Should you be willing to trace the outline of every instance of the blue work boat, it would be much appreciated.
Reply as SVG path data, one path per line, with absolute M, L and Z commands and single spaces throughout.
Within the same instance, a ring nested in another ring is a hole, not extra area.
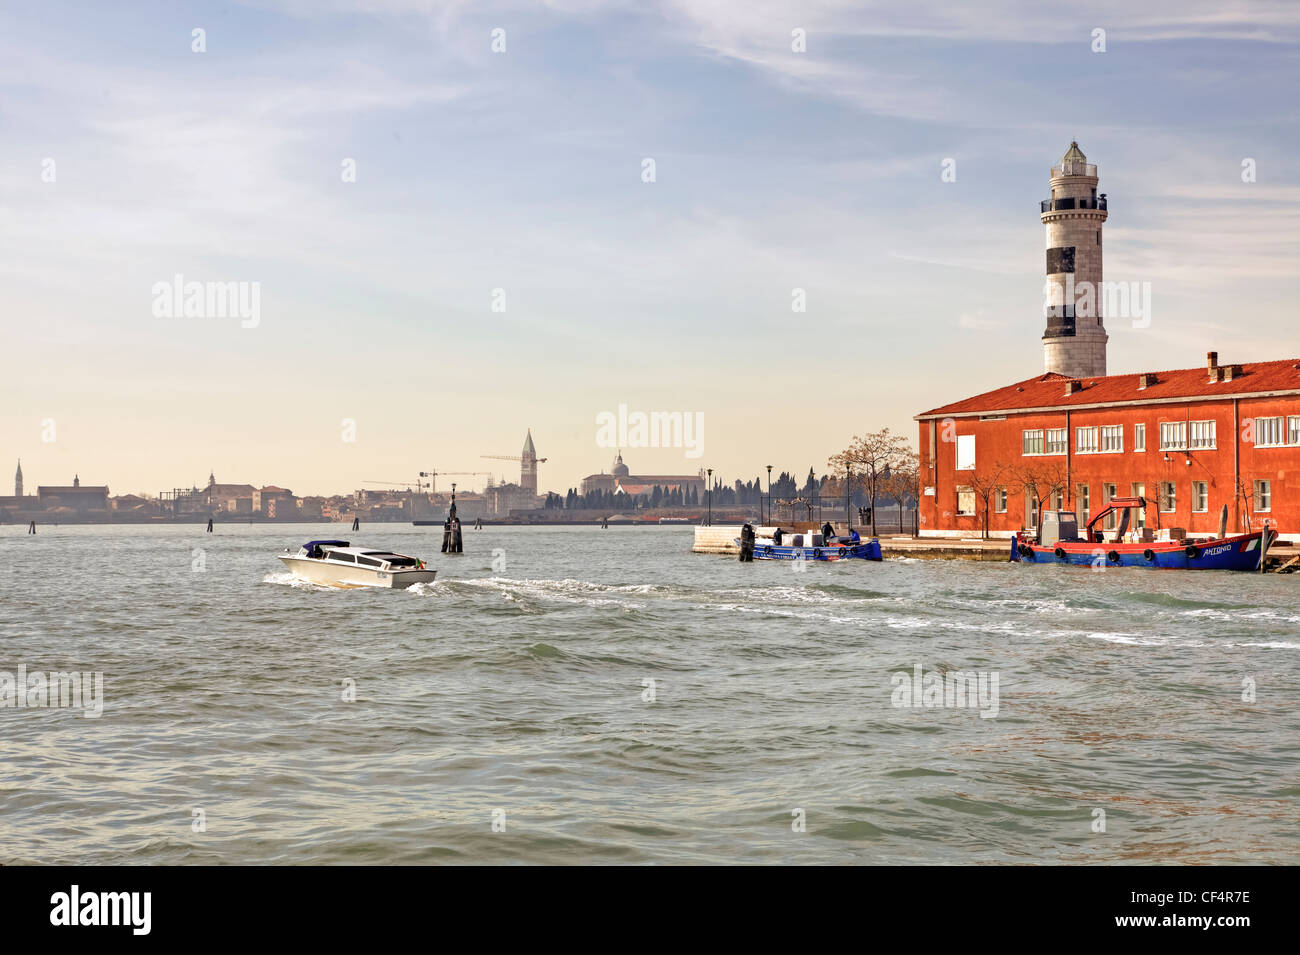
M 833 537 L 825 539 L 820 535 L 784 535 L 781 545 L 769 538 L 755 539 L 753 555 L 754 560 L 802 560 L 832 561 L 850 559 L 881 561 L 883 557 L 879 539 L 861 540 L 856 534 L 851 537 Z M 741 538 L 734 538 L 738 546 L 743 546 Z
M 1268 543 L 1277 538 L 1276 532 L 1267 527 L 1259 531 L 1205 540 L 1169 541 L 1124 541 L 1131 509 L 1143 510 L 1148 503 L 1143 497 L 1115 499 L 1088 521 L 1084 534 L 1079 536 L 1073 512 L 1050 512 L 1050 521 L 1044 520 L 1044 538 L 1051 541 L 1047 527 L 1060 528 L 1060 538 L 1053 543 L 1033 543 L 1015 535 L 1011 542 L 1010 561 L 1028 564 L 1078 565 L 1096 567 L 1133 567 L 1172 569 L 1258 571 Z M 1122 519 L 1118 530 L 1110 541 L 1096 526 L 1112 512 L 1121 512 Z

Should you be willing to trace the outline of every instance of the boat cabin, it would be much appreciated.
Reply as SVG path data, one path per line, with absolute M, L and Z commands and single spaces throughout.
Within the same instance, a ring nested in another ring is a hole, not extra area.
M 1041 540 L 1044 544 L 1062 541 L 1075 541 L 1079 540 L 1077 517 L 1074 511 L 1054 510 L 1049 510 L 1043 512 Z
M 304 556 L 314 559 L 324 559 L 328 550 L 337 547 L 348 547 L 350 542 L 342 540 L 312 540 L 303 545 L 302 550 Z
M 421 563 L 415 558 L 390 552 L 351 547 L 348 541 L 336 540 L 318 540 L 308 542 L 303 545 L 301 556 L 317 560 L 325 560 L 349 564 L 354 564 L 379 569 L 419 567 Z
M 1098 525 L 1114 512 L 1120 516 L 1112 541 L 1122 541 L 1129 530 L 1133 510 L 1142 511 L 1149 505 L 1144 496 L 1133 497 L 1116 497 L 1089 519 L 1083 537 L 1080 536 L 1077 517 L 1073 511 L 1055 510 L 1043 512 L 1042 529 L 1039 541 L 1045 545 L 1061 542 L 1076 542 L 1081 540 L 1096 543 L 1105 542 L 1106 532 L 1098 529 Z

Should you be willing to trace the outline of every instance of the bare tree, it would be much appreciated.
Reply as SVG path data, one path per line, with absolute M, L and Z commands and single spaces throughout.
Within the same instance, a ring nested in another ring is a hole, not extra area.
M 881 490 L 886 496 L 894 498 L 899 507 L 899 528 L 902 533 L 904 507 L 905 503 L 915 504 L 920 494 L 919 485 L 920 477 L 919 460 L 916 454 L 908 450 L 904 456 L 895 463 L 881 480 Z
M 998 461 L 984 469 L 978 469 L 972 473 L 968 481 L 969 485 L 983 506 L 982 536 L 986 540 L 989 536 L 989 528 L 990 500 L 994 493 L 1001 487 L 1010 468 L 1008 464 Z
M 1247 533 L 1252 532 L 1252 520 L 1254 508 L 1254 490 L 1252 485 L 1249 489 L 1244 479 L 1239 479 L 1237 485 L 1237 492 L 1242 503 L 1242 513 L 1244 517 L 1244 528 Z M 1238 530 L 1240 531 L 1242 522 L 1239 520 Z
M 1049 501 L 1052 495 L 1065 489 L 1067 482 L 1067 475 L 1064 465 L 1058 461 L 1030 460 L 1013 469 L 1013 474 L 1018 483 L 1038 502 L 1035 531 L 1036 537 L 1041 537 L 1044 505 Z
M 893 434 L 886 428 L 876 432 L 871 432 L 855 437 L 849 447 L 830 458 L 828 463 L 834 473 L 842 475 L 849 467 L 862 480 L 870 501 L 872 518 L 872 535 L 876 536 L 875 503 L 881 489 L 882 478 L 896 465 L 905 463 L 908 455 L 915 456 L 908 441 L 901 436 Z

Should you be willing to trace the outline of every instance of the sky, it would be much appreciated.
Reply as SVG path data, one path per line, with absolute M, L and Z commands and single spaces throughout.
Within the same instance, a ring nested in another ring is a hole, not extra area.
M 1110 373 L 1198 366 L 1212 348 L 1227 362 L 1300 357 L 1295 301 L 1300 268 L 1300 4 L 1281 2 L 900 2 L 371 0 L 250 0 L 240 3 L 6 4 L 0 20 L 0 465 L 22 460 L 27 487 L 81 481 L 139 494 L 219 480 L 322 494 L 415 479 L 419 470 L 483 472 L 515 480 L 517 465 L 481 455 L 517 455 L 531 427 L 544 490 L 564 491 L 614 459 L 597 425 L 602 413 L 683 412 L 704 422 L 699 448 L 623 448 L 632 473 L 691 473 L 708 466 L 727 483 L 776 469 L 806 474 L 861 433 L 887 427 L 917 440 L 913 414 L 1042 372 L 1044 230 L 1037 216 L 1052 166 L 1077 139 L 1109 196 L 1104 277 L 1151 284 L 1150 327 L 1108 320 Z M 243 283 L 258 311 L 169 312 L 165 292 L 179 275 L 184 283 Z

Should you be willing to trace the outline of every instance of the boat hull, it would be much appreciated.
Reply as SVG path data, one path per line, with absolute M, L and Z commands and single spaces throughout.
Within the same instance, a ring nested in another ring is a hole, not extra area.
M 418 583 L 433 582 L 436 577 L 436 570 L 400 569 L 383 570 L 358 565 L 352 566 L 309 558 L 287 555 L 278 557 L 296 578 L 320 585 L 348 589 L 362 587 L 372 587 L 392 589 L 405 589 Z
M 1134 567 L 1162 569 L 1254 571 L 1259 569 L 1263 531 L 1216 540 L 1183 543 L 1175 542 L 1143 543 L 1089 542 L 1059 542 L 1053 546 L 1027 544 L 1013 539 L 1011 560 L 1027 564 L 1077 565 L 1097 568 L 1114 567 Z
M 820 547 L 795 547 L 786 545 L 756 544 L 753 555 L 755 560 L 801 560 L 832 561 L 850 559 L 881 561 L 883 557 L 879 541 L 872 539 L 854 545 L 846 544 L 832 544 Z M 736 539 L 738 546 L 740 541 Z

